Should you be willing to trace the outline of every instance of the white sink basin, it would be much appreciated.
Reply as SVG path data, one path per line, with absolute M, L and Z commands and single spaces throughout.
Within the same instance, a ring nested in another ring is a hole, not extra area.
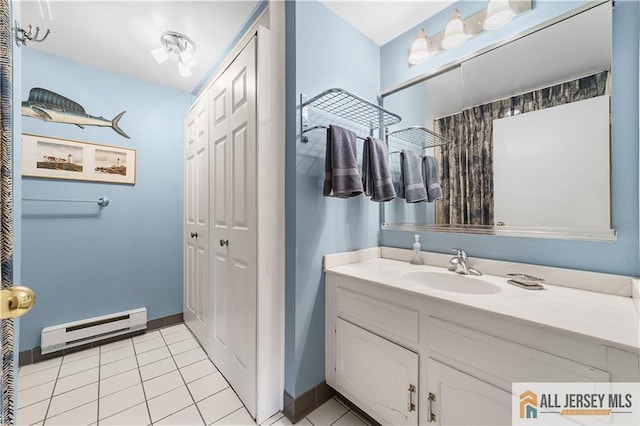
M 501 291 L 500 287 L 477 276 L 463 275 L 457 274 L 453 272 L 447 273 L 443 273 L 423 271 L 408 272 L 403 274 L 403 278 L 426 286 L 437 290 L 458 293 L 483 295 L 486 294 L 494 294 Z

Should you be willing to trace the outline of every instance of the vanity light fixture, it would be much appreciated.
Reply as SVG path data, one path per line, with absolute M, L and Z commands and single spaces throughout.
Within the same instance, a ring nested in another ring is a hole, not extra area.
M 486 7 L 463 20 L 457 7 L 453 12 L 444 30 L 435 33 L 432 28 L 428 28 L 432 36 L 427 37 L 425 30 L 420 28 L 417 36 L 413 39 L 409 53 L 408 61 L 410 66 L 418 65 L 439 54 L 446 50 L 454 49 L 461 46 L 469 39 L 488 31 L 500 28 L 508 23 L 513 19 L 526 12 L 532 10 L 533 0 L 489 0 Z
M 468 37 L 464 29 L 464 23 L 461 18 L 459 10 L 455 9 L 450 19 L 445 28 L 445 34 L 441 44 L 441 47 L 445 49 L 453 49 L 458 47 L 465 43 Z
M 486 17 L 483 24 L 483 28 L 486 30 L 493 30 L 502 27 L 508 23 L 516 16 L 515 13 L 509 4 L 509 0 L 490 0 L 487 9 Z
M 158 64 L 162 64 L 173 55 L 177 58 L 179 74 L 183 77 L 190 77 L 192 73 L 191 69 L 197 64 L 193 55 L 196 49 L 195 43 L 188 37 L 182 34 L 175 32 L 170 31 L 162 33 L 160 40 L 162 46 L 158 48 L 151 50 L 151 54 Z
M 411 46 L 410 52 L 408 60 L 410 64 L 414 65 L 421 64 L 425 62 L 429 59 L 430 55 L 429 48 L 429 40 L 427 35 L 424 29 L 420 29 L 418 33 Z

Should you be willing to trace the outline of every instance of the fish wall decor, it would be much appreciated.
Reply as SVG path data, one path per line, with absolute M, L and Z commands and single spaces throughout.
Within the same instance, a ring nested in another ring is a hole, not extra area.
M 73 124 L 81 128 L 87 126 L 110 127 L 116 132 L 126 138 L 130 138 L 118 125 L 119 121 L 126 112 L 125 110 L 119 114 L 112 120 L 108 120 L 102 117 L 96 117 L 86 113 L 84 107 L 76 102 L 54 92 L 43 88 L 31 88 L 28 100 L 22 102 L 22 115 L 46 121 Z

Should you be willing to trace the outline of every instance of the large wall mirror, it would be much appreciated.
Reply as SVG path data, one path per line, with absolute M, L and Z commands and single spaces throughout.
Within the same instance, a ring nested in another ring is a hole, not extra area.
M 422 154 L 436 157 L 444 197 L 436 202 L 411 204 L 400 198 L 383 205 L 383 229 L 456 232 L 572 239 L 615 240 L 611 214 L 610 105 L 612 15 L 611 2 L 606 2 L 556 22 L 551 22 L 545 27 L 426 77 L 420 81 L 383 94 L 384 106 L 402 116 L 404 122 L 396 126 L 419 125 L 433 130 L 451 142 L 424 150 Z M 389 151 L 421 148 L 390 136 Z M 394 182 L 400 182 L 400 156 L 389 155 Z

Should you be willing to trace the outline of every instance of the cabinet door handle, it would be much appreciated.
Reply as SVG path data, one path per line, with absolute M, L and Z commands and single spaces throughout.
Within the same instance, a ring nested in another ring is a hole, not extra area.
M 410 412 L 415 411 L 416 407 L 414 403 L 413 402 L 413 393 L 415 393 L 416 389 L 414 385 L 410 384 L 408 390 L 408 404 L 407 408 L 409 413 Z
M 196 232 L 191 232 L 191 238 L 196 238 L 198 237 L 198 233 Z
M 434 410 L 434 405 L 436 401 L 436 397 L 431 391 L 428 395 L 428 422 L 431 423 L 436 421 L 436 416 Z
M 221 247 L 228 246 L 229 244 L 229 240 L 225 239 L 220 239 L 219 243 Z

